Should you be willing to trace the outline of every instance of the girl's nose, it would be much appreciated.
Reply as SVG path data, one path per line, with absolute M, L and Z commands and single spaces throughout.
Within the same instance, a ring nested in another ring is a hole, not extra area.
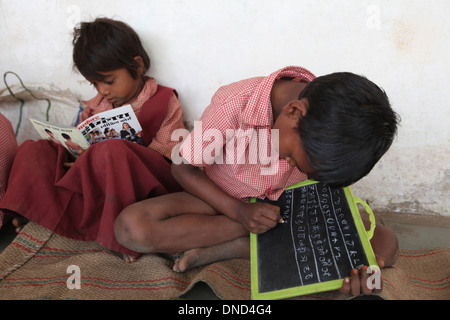
M 110 91 L 107 85 L 105 84 L 99 83 L 101 84 L 97 84 L 96 88 L 99 93 L 104 97 L 108 96 L 110 93 Z

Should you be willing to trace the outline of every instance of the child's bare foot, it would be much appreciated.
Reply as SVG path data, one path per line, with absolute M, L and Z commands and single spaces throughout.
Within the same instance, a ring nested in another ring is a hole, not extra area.
M 137 259 L 137 257 L 131 255 L 125 254 L 123 254 L 123 258 L 126 263 L 131 263 L 136 261 Z
M 28 220 L 22 217 L 15 217 L 12 219 L 12 223 L 15 228 L 15 231 L 18 233 L 20 233 L 23 228 L 28 222 Z
M 208 250 L 208 248 L 198 248 L 196 249 L 192 249 L 187 251 L 183 253 L 183 255 L 175 260 L 174 265 L 172 269 L 176 272 L 183 272 L 195 267 L 201 265 L 208 263 L 209 259 L 206 258 L 202 253 L 202 251 Z
M 244 257 L 249 257 L 250 251 L 249 237 L 243 237 L 225 243 L 214 246 L 203 248 L 197 248 L 186 251 L 181 257 L 176 259 L 173 268 L 174 272 L 184 272 L 195 267 L 223 260 Z

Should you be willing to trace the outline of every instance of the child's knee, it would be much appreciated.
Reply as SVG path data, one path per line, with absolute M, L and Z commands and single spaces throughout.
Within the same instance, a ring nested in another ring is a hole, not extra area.
M 148 222 L 144 223 L 145 213 L 139 210 L 133 204 L 123 210 L 117 218 L 115 222 L 114 229 L 116 240 L 123 246 L 131 250 L 142 253 L 149 253 L 154 252 L 154 247 L 152 243 L 151 235 L 152 233 L 150 229 L 151 225 Z

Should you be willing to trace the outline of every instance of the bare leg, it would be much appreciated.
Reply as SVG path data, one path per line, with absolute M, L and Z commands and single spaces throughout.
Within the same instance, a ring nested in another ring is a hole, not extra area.
M 158 252 L 181 252 L 196 248 L 214 246 L 244 236 L 248 235 L 248 231 L 240 224 L 223 215 L 217 214 L 213 208 L 198 198 L 186 192 L 180 192 L 149 199 L 134 204 L 124 209 L 116 219 L 115 228 L 115 234 L 119 243 L 132 250 L 143 253 Z

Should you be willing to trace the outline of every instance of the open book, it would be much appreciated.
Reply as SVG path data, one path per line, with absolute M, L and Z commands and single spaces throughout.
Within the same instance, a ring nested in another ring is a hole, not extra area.
M 130 104 L 120 107 L 105 111 L 94 115 L 79 124 L 75 127 L 53 124 L 43 120 L 32 118 L 30 120 L 42 138 L 64 146 L 75 158 L 81 154 L 92 144 L 111 139 L 125 139 L 137 143 L 142 144 L 141 134 L 142 130 L 141 126 Z

